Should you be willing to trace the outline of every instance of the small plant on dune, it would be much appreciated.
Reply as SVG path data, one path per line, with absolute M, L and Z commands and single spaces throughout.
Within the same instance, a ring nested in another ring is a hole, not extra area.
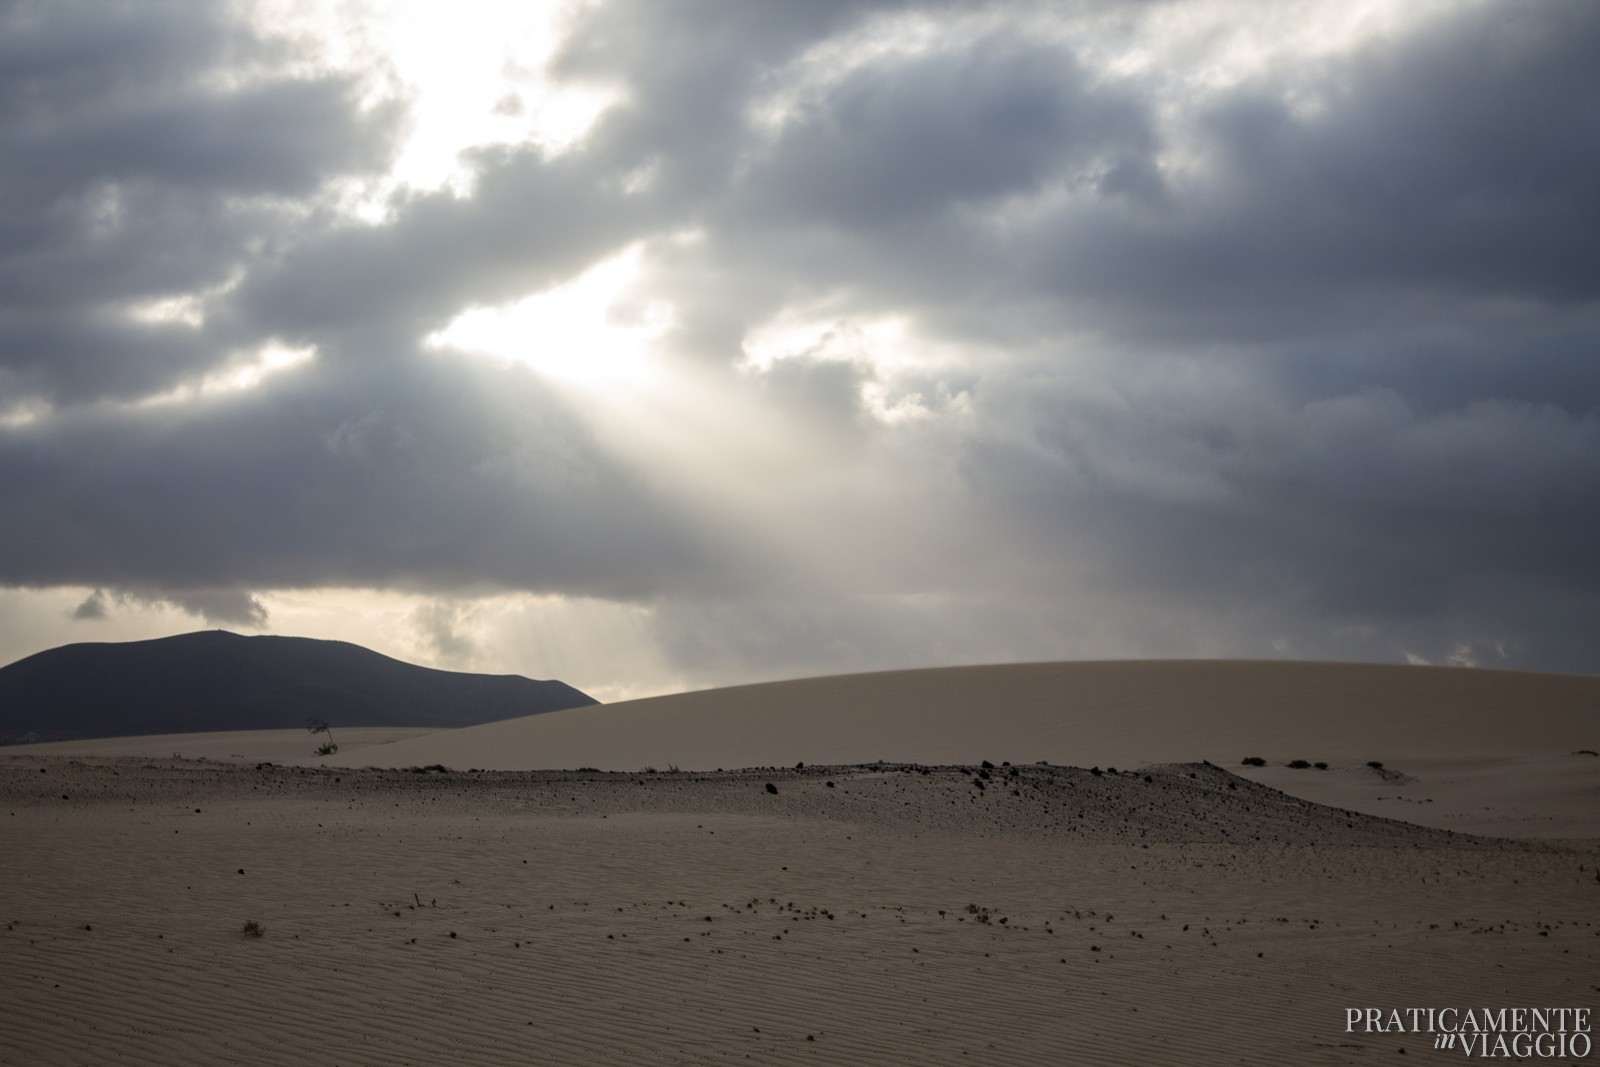
M 338 752 L 338 746 L 332 738 L 330 725 L 324 720 L 313 718 L 308 720 L 307 730 L 313 735 L 326 735 L 326 739 L 316 750 L 314 754 L 320 757 L 324 757 Z
M 1384 765 L 1381 761 L 1373 760 L 1366 764 L 1368 767 L 1376 770 L 1382 770 Z
M 1266 761 L 1263 757 L 1251 756 L 1243 759 L 1241 764 L 1246 766 L 1261 767 L 1266 765 Z
M 679 767 L 675 764 L 669 764 L 667 771 L 670 774 L 676 774 L 681 773 Z
M 264 929 L 258 921 L 253 919 L 245 922 L 242 933 L 246 936 L 258 938 L 262 937 L 264 933 Z
M 650 774 L 652 775 L 658 773 L 655 767 L 647 765 L 642 769 L 641 773 L 646 774 Z
M 1311 765 L 1308 761 L 1301 759 L 1297 759 L 1289 762 L 1287 766 L 1292 769 L 1308 769 Z

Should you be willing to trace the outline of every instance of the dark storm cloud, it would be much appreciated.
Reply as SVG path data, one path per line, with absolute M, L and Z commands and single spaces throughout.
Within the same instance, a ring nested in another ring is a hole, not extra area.
M 1028 397 L 1001 409 L 1034 429 L 1025 446 L 993 440 L 976 444 L 968 455 L 970 482 L 983 506 L 1012 516 L 1024 559 L 1049 559 L 1052 553 L 1076 553 L 1094 561 L 1089 584 L 1095 595 L 1209 605 L 1221 617 L 1259 603 L 1281 608 L 1283 633 L 1301 630 L 1294 617 L 1323 620 L 1331 630 L 1381 624 L 1414 631 L 1445 619 L 1459 636 L 1541 646 L 1517 649 L 1520 663 L 1573 668 L 1571 636 L 1557 627 L 1534 643 L 1529 634 L 1572 612 L 1547 610 L 1575 598 L 1593 604 L 1600 573 L 1584 532 L 1600 519 L 1600 419 L 1547 406 L 1489 400 L 1430 417 L 1412 410 L 1397 394 L 1384 388 L 1293 405 L 1255 383 L 1241 395 L 1237 377 L 1210 385 L 1192 380 L 1193 368 L 1168 366 L 1171 379 L 1191 378 L 1180 393 L 1149 381 L 1112 393 L 1076 382 L 1032 383 Z M 1061 579 L 1046 567 L 1031 578 L 1036 589 Z M 1374 646 L 1365 653 L 1394 655 L 1395 647 Z
M 1584 535 L 1600 518 L 1600 198 L 1600 5 L 1578 3 L 1445 5 L 1343 51 L 1270 62 L 1222 89 L 1193 77 L 1206 45 L 1161 51 L 1165 6 L 633 3 L 585 7 L 551 68 L 555 76 L 615 86 L 620 100 L 570 152 L 524 146 L 475 150 L 472 194 L 403 192 L 377 224 L 339 218 L 329 200 L 340 177 L 377 175 L 393 153 L 401 115 L 362 108 L 352 77 L 286 74 L 297 46 L 250 31 L 218 6 L 0 5 L 0 152 L 29 163 L 0 169 L 0 392 L 59 406 L 55 416 L 0 430 L 1 583 L 137 589 L 213 618 L 253 619 L 251 589 L 360 584 L 448 595 L 511 588 L 653 602 L 663 647 L 686 671 L 787 673 L 966 659 L 1162 653 L 1444 658 L 1463 646 L 1485 662 L 1600 669 L 1573 626 L 1600 607 L 1600 570 Z M 815 436 L 814 475 L 742 488 L 749 500 L 768 492 L 810 555 L 802 574 L 775 544 L 671 492 L 697 475 L 626 462 L 533 374 L 426 351 L 421 340 L 463 310 L 544 289 L 641 242 L 649 292 L 673 303 L 672 356 L 721 374 L 720 409 L 681 414 L 692 434 L 769 405 Z M 828 318 L 903 316 L 939 358 L 922 368 L 812 348 L 736 373 L 752 330 L 790 308 Z M 241 395 L 142 409 L 89 403 L 147 397 L 241 361 L 269 340 L 316 347 L 317 359 Z M 205 291 L 205 325 L 129 319 L 129 303 Z M 414 618 L 440 654 L 467 655 L 451 608 Z M 1101 37 L 1154 42 L 1155 67 L 1107 68 Z M 918 401 L 906 422 L 879 419 L 865 395 Z
M 326 585 L 389 586 L 412 589 L 531 588 L 633 598 L 652 595 L 705 569 L 705 563 L 645 484 L 598 451 L 589 435 L 530 374 L 485 367 L 467 371 L 421 359 L 393 362 L 381 375 L 319 367 L 286 373 L 269 395 L 223 398 L 176 417 L 154 418 L 142 411 L 59 419 L 10 433 L 0 453 L 0 494 L 9 502 L 5 541 L 30 547 L 2 557 L 0 581 L 38 585 L 87 582 L 109 586 L 179 590 L 170 599 L 216 618 L 229 609 L 216 590 Z M 212 599 L 188 597 L 196 588 Z
M 1073 58 L 1057 49 L 998 33 L 950 53 L 914 57 L 850 72 L 818 99 L 804 103 L 742 182 L 761 211 L 777 219 L 890 232 L 961 205 L 981 205 L 1004 197 L 1030 194 L 1067 168 L 1086 169 L 1151 146 L 1143 109 L 1125 94 L 1095 92 Z
M 69 3 L 11 4 L 0 9 L 0 156 L 10 162 L 0 170 L 0 385 L 9 399 L 68 404 L 108 397 L 130 399 L 160 391 L 231 359 L 227 340 L 162 323 L 129 319 L 130 305 L 226 285 L 252 266 L 308 208 L 330 178 L 381 166 L 389 153 L 395 111 L 360 112 L 355 82 L 341 75 L 298 77 L 274 72 L 273 65 L 294 57 L 283 43 L 263 40 L 229 17 L 235 10 L 218 5 Z
M 0 43 L 0 111 L 9 122 L 19 117 L 49 122 L 63 110 L 88 105 L 97 106 L 116 94 L 183 87 L 194 79 L 197 66 L 220 62 L 237 63 L 265 57 L 263 43 L 236 22 L 235 13 L 221 5 L 196 6 L 179 2 L 120 3 L 111 0 L 5 0 L 0 9 L 6 32 Z
M 1593 5 L 1484 4 L 1433 21 L 1395 42 L 1377 42 L 1352 57 L 1311 68 L 1291 88 L 1317 102 L 1300 118 L 1285 82 L 1243 85 L 1204 106 L 1189 133 L 1200 147 L 1202 164 L 1169 215 L 1144 220 L 1110 212 L 1066 210 L 1035 234 L 1036 279 L 1065 297 L 1108 300 L 1124 333 L 1156 332 L 1185 341 L 1279 339 L 1318 330 L 1347 330 L 1354 322 L 1403 329 L 1415 321 L 1477 313 L 1469 301 L 1493 298 L 1590 305 L 1600 288 L 1600 250 L 1588 237 L 1600 211 L 1583 178 L 1600 166 L 1600 114 L 1589 104 L 1600 92 L 1595 40 L 1600 39 L 1600 10 Z

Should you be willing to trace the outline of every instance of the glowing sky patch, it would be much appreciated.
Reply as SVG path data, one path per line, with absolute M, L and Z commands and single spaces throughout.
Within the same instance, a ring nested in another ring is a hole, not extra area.
M 553 380 L 588 388 L 643 384 L 652 372 L 651 347 L 673 326 L 673 311 L 666 301 L 643 299 L 637 288 L 641 270 L 641 248 L 637 245 L 586 270 L 573 281 L 507 304 L 466 310 L 425 341 L 431 348 L 455 350 L 524 365 Z
M 621 98 L 616 87 L 556 82 L 545 68 L 567 25 L 587 5 L 579 0 L 478 0 L 447 4 L 397 0 L 269 0 L 258 13 L 261 24 L 273 30 L 305 33 L 320 40 L 325 61 L 336 67 L 363 72 L 368 81 L 368 105 L 399 98 L 407 104 L 406 134 L 386 178 L 361 198 L 358 210 L 372 222 L 387 216 L 384 203 L 395 191 L 447 189 L 470 196 L 475 170 L 462 154 L 475 147 L 531 144 L 556 155 L 579 143 L 602 113 Z
M 308 347 L 292 349 L 273 343 L 261 349 L 254 358 L 205 376 L 196 382 L 183 384 L 168 391 L 141 399 L 133 406 L 146 408 L 188 404 L 245 392 L 259 388 L 269 378 L 283 374 L 312 360 L 316 354 L 314 348 Z

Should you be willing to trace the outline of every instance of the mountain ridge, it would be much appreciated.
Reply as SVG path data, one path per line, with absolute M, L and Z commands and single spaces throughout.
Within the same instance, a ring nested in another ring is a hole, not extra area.
M 129 642 L 88 642 L 57 646 L 0 668 L 0 742 L 82 739 L 142 734 L 301 728 L 311 719 L 322 719 L 334 726 L 427 727 L 445 729 L 597 704 L 594 699 L 561 681 L 447 671 L 404 662 L 349 642 L 276 635 L 241 636 L 221 629 Z

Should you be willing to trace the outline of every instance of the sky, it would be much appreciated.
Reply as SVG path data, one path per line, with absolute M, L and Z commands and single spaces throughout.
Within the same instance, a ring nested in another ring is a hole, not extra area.
M 1600 194 L 1600 5 L 1587 0 L 982 3 L 583 0 L 573 3 L 0 1 L 0 663 L 66 642 L 130 640 L 206 628 L 338 638 L 434 667 L 560 678 L 604 700 L 752 681 L 889 668 L 1060 659 L 1207 657 L 1330 659 L 1600 673 Z

